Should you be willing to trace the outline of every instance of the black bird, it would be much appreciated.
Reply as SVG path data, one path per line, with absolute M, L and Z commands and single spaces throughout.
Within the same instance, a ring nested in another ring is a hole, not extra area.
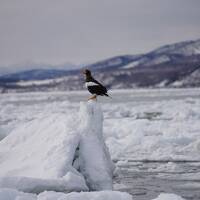
M 92 77 L 91 72 L 90 70 L 86 69 L 83 72 L 84 75 L 85 73 L 85 83 L 86 87 L 91 94 L 92 94 L 94 95 L 87 100 L 94 99 L 96 99 L 97 95 L 104 96 L 110 97 L 109 96 L 107 93 L 107 91 L 106 87 L 105 87 L 100 83 Z

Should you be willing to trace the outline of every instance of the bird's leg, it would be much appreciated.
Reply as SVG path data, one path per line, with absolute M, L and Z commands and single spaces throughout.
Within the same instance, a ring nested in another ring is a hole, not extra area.
M 97 100 L 97 95 L 93 95 L 92 97 L 88 98 L 88 102 L 90 100 Z

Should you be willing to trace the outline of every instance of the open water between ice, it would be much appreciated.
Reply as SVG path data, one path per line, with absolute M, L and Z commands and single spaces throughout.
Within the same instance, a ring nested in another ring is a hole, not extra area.
M 117 171 L 114 180 L 114 188 L 117 190 L 124 191 L 130 193 L 134 198 L 132 199 L 143 200 L 147 200 L 156 198 L 160 193 L 173 193 L 183 197 L 188 200 L 200 200 L 200 180 L 195 178 L 195 174 L 200 172 L 200 162 L 188 162 L 182 161 L 164 162 L 150 161 L 146 162 L 128 161 L 129 162 L 117 165 Z M 173 165 L 173 171 L 169 170 L 169 165 Z

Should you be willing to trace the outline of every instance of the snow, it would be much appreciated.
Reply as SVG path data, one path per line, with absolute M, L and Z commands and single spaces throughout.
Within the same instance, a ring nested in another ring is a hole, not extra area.
M 177 81 L 174 83 L 178 82 L 178 85 L 176 84 L 175 86 L 182 86 L 192 83 L 194 85 L 195 85 L 199 84 L 200 80 L 200 69 L 198 69 L 196 70 L 186 77 L 184 77 L 181 81 Z M 174 84 L 172 85 L 174 86 Z
M 0 159 L 1 163 L 0 180 L 0 187 L 7 187 L 16 188 L 22 191 L 31 192 L 29 191 L 39 192 L 41 190 L 54 188 L 57 191 L 62 190 L 87 190 L 84 179 L 72 166 L 75 152 L 79 142 L 79 135 L 70 127 L 66 125 L 66 122 L 73 124 L 73 118 L 60 114 L 53 114 L 50 116 L 46 116 L 38 117 L 38 119 L 28 122 L 13 130 L 0 144 L 0 151 L 1 155 Z M 36 185 L 40 185 L 39 189 Z
M 0 199 L 3 200 L 106 200 L 131 200 L 132 198 L 129 194 L 115 191 L 111 191 L 91 192 L 79 192 L 81 193 L 74 192 L 66 194 L 67 193 L 54 192 L 52 191 L 48 192 L 46 191 L 37 195 L 28 193 L 20 192 L 16 190 L 12 189 L 6 189 L 0 189 Z
M 56 81 L 53 79 L 48 79 L 46 80 L 41 80 L 27 81 L 20 81 L 16 83 L 16 85 L 23 86 L 30 86 L 35 85 L 36 86 L 41 85 L 45 85 L 50 84 L 57 83 L 57 79 Z
M 128 64 L 123 66 L 122 69 L 128 69 L 133 68 L 139 65 L 140 64 L 140 60 L 138 61 L 134 61 Z
M 193 41 L 189 41 L 177 43 L 171 45 L 167 45 L 157 49 L 153 51 L 154 53 L 161 54 L 180 54 L 188 56 L 193 55 L 199 54 L 200 52 L 200 40 L 195 40 Z
M 13 177 L 5 176 L 0 178 L 0 188 L 7 188 L 18 189 L 16 190 L 32 193 L 37 193 L 37 194 L 46 190 L 63 191 L 67 192 L 74 191 L 86 191 L 88 190 L 83 179 L 80 175 L 76 175 L 70 172 L 69 171 L 65 177 L 56 179 L 43 179 L 27 177 L 17 176 L 11 176 Z
M 112 180 L 114 165 L 111 160 L 110 155 L 106 146 L 104 140 L 102 132 L 103 124 L 103 116 L 101 108 L 99 104 L 93 101 L 89 101 L 87 104 L 81 103 L 81 108 L 80 112 L 81 118 L 81 135 L 80 150 L 80 154 L 82 159 L 81 163 L 84 163 L 84 166 L 80 165 L 82 173 L 86 179 L 87 184 L 91 190 L 112 190 Z
M 155 87 L 161 88 L 165 87 L 169 81 L 170 80 L 164 80 L 159 83 L 155 85 L 157 86 Z
M 58 192 L 50 191 L 46 191 L 41 193 L 37 195 L 28 193 L 20 192 L 16 190 L 12 189 L 6 189 L 0 189 L 0 199 L 5 200 L 106 200 L 132 200 L 132 196 L 126 193 L 115 191 L 111 191 L 91 192 L 81 192 L 79 193 L 75 192 L 67 193 L 69 194 Z M 151 200 L 184 200 L 183 198 L 175 194 L 162 193 L 156 198 Z
M 118 65 L 122 63 L 122 60 L 120 58 L 116 58 L 116 59 L 109 60 L 107 64 L 109 66 L 113 66 Z
M 112 190 L 112 175 L 114 167 L 110 157 L 117 162 L 117 166 L 127 163 L 131 160 L 137 162 L 145 160 L 160 161 L 168 161 L 168 164 L 159 167 L 167 167 L 168 171 L 172 172 L 176 170 L 176 166 L 173 161 L 200 161 L 200 136 L 199 134 L 200 126 L 199 122 L 200 118 L 200 89 L 157 89 L 153 90 L 120 90 L 111 92 L 112 99 L 99 98 L 97 102 L 80 103 L 80 100 L 87 99 L 87 94 L 83 92 L 72 92 L 12 94 L 2 94 L 0 100 L 0 132 L 1 136 L 0 147 L 0 188 L 9 188 L 27 192 L 41 193 L 45 190 L 51 190 L 61 192 L 96 190 Z M 199 180 L 200 174 L 196 173 L 191 177 L 182 174 L 183 179 L 192 179 Z M 162 195 L 157 198 L 166 198 Z M 54 195 L 52 192 L 47 195 Z M 159 170 L 157 167 L 156 174 Z
M 200 140 L 199 133 L 199 125 L 200 113 L 199 108 L 200 104 L 199 100 L 192 100 L 189 99 L 185 100 L 176 100 L 162 101 L 154 103 L 136 104 L 132 103 L 133 107 L 121 104 L 116 107 L 113 107 L 112 112 L 108 113 L 105 128 L 106 141 L 110 150 L 113 159 L 117 160 L 121 157 L 128 159 L 141 160 L 200 160 L 199 149 Z
M 112 99 L 105 99 L 102 107 L 104 114 L 104 138 L 111 154 L 112 159 L 117 160 L 124 159 L 147 160 L 200 160 L 199 149 L 200 139 L 199 135 L 200 125 L 199 126 L 200 112 L 199 108 L 200 104 L 199 98 L 200 94 L 200 89 L 170 89 L 162 90 L 158 89 L 156 90 L 130 90 L 111 92 Z M 51 124 L 50 128 L 55 129 L 59 128 L 65 138 L 64 132 L 76 131 L 74 129 L 79 123 L 79 99 L 86 99 L 87 93 L 61 93 L 51 93 L 9 94 L 3 95 L 0 100 L 1 108 L 0 113 L 1 127 L 1 131 L 2 138 L 9 134 L 3 143 L 7 142 L 9 137 L 13 139 L 12 135 L 21 128 L 29 126 L 30 131 L 29 135 L 35 135 L 37 127 L 32 124 L 40 124 L 40 137 L 44 137 L 44 131 Z M 55 130 L 55 134 L 47 134 L 47 138 L 56 138 L 57 134 Z M 53 145 L 49 142 L 49 148 Z M 51 123 L 55 120 L 54 124 Z
M 75 192 L 67 194 L 61 193 L 49 192 L 45 192 L 41 194 L 38 196 L 38 200 L 75 200 L 112 200 L 132 200 L 132 198 L 129 194 L 115 191 L 114 192 L 106 191 L 102 191 L 100 192 L 87 192 L 75 193 Z
M 164 55 L 160 55 L 153 59 L 152 58 L 148 58 L 147 55 L 145 58 L 145 56 L 141 58 L 139 58 L 139 59 L 128 64 L 123 66 L 122 69 L 130 69 L 136 67 L 140 65 L 148 66 L 153 65 L 155 65 L 169 61 L 171 59 L 168 56 Z
M 114 167 L 107 148 L 104 142 L 102 133 L 103 119 L 103 115 L 100 106 L 97 102 L 90 101 L 89 103 L 80 103 L 80 110 L 79 119 L 74 118 L 73 115 L 55 114 L 38 116 L 38 118 L 23 124 L 17 128 L 16 128 L 4 139 L 0 142 L 0 151 L 1 155 L 0 160 L 1 164 L 0 179 L 0 187 L 4 187 L 15 188 L 21 191 L 38 193 L 45 190 L 66 191 L 85 191 L 89 189 L 92 190 L 112 190 L 112 179 Z M 78 155 L 76 155 L 78 147 L 79 148 Z M 79 122 L 80 126 L 76 125 Z
M 157 58 L 152 59 L 145 63 L 145 66 L 157 65 L 163 63 L 168 62 L 166 61 L 170 61 L 170 58 L 166 55 L 161 55 L 159 56 L 155 57 Z
M 172 194 L 162 193 L 155 199 L 152 200 L 185 200 L 183 198 L 175 194 Z
M 174 82 L 170 85 L 174 87 L 179 87 L 183 86 L 183 81 L 181 80 L 182 81 L 178 80 Z
M 3 200 L 36 200 L 37 198 L 38 197 L 34 194 L 30 194 L 17 191 L 18 190 L 9 189 L 5 188 L 7 189 L 0 189 L 0 199 Z

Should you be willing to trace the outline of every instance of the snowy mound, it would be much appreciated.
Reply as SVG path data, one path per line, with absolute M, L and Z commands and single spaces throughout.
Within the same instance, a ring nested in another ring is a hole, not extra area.
M 57 192 L 44 192 L 38 195 L 27 193 L 20 192 L 12 189 L 0 189 L 0 199 L 7 200 L 131 200 L 132 198 L 129 194 L 115 191 L 114 192 L 109 191 L 95 192 L 80 192 L 82 193 L 73 192 L 68 194 Z
M 53 189 L 57 191 L 87 190 L 83 176 L 76 170 L 72 166 L 75 152 L 79 142 L 79 134 L 66 125 L 66 120 L 71 120 L 60 114 L 55 114 L 48 117 L 34 120 L 25 124 L 14 130 L 11 134 L 1 141 L 0 146 L 0 160 L 1 164 L 0 177 L 0 187 L 7 187 L 16 188 L 23 191 L 30 192 L 40 192 L 46 189 L 47 190 Z
M 39 195 L 27 193 L 20 192 L 16 190 L 10 189 L 0 189 L 0 199 L 7 200 L 132 200 L 132 198 L 129 194 L 121 192 L 113 191 L 89 192 L 80 192 L 82 193 L 73 192 L 68 194 L 57 192 L 50 191 L 50 192 L 45 191 L 45 192 L 39 194 Z M 175 194 L 162 193 L 156 198 L 152 200 L 186 200 L 181 197 Z
M 14 129 L 12 133 L 5 138 L 0 143 L 0 188 L 14 188 L 21 191 L 39 193 L 45 190 L 64 191 L 87 191 L 88 189 L 93 190 L 112 190 L 112 177 L 113 165 L 103 139 L 102 132 L 102 128 L 103 116 L 99 105 L 93 101 L 85 104 L 81 102 L 80 117 L 79 122 L 80 126 L 77 125 L 73 118 L 62 114 L 53 114 L 50 116 L 42 117 L 26 123 L 18 128 Z

